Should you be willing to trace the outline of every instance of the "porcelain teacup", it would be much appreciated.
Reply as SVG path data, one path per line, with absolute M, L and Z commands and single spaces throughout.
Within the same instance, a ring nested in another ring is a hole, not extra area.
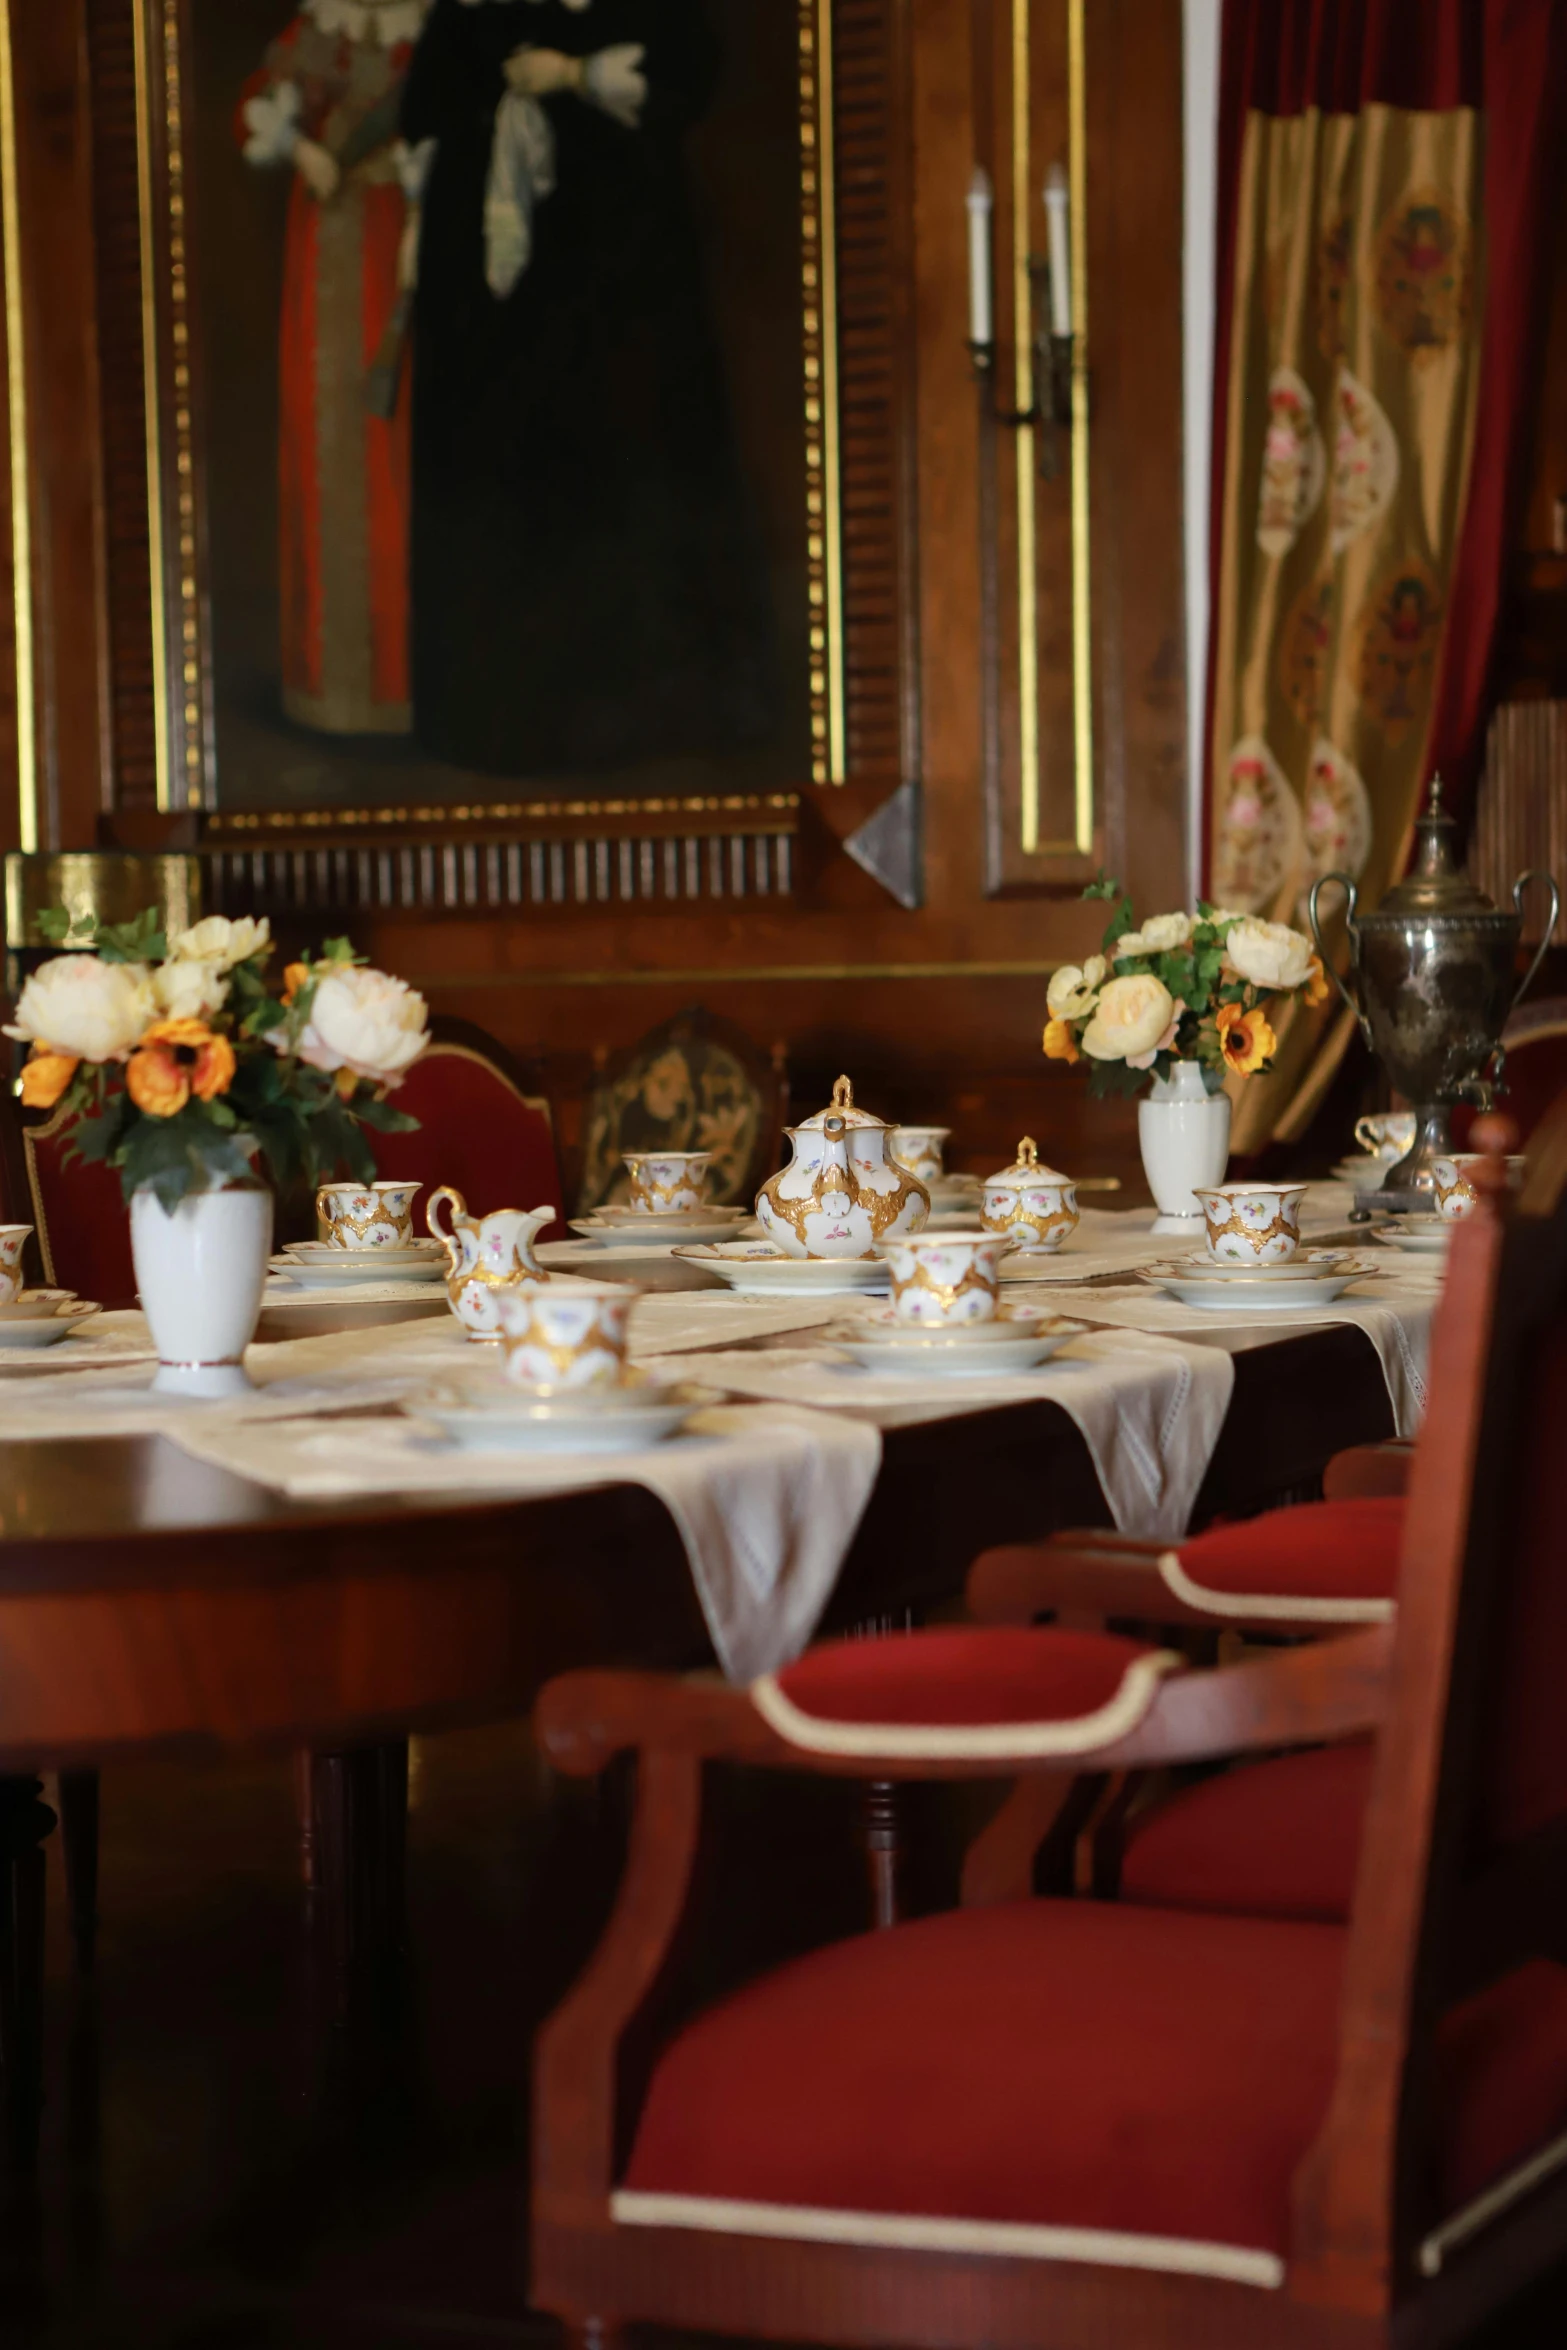
M 24 1248 L 34 1228 L 29 1224 L 0 1225 L 0 1305 L 10 1306 L 22 1293 L 24 1282 L 22 1260 Z
M 320 1186 L 316 1196 L 317 1213 L 327 1246 L 352 1252 L 410 1245 L 413 1239 L 413 1206 L 421 1185 L 416 1181 L 376 1181 L 366 1185 L 331 1183 Z
M 696 1210 L 704 1204 L 706 1174 L 714 1155 L 709 1151 L 673 1151 L 653 1150 L 623 1153 L 623 1159 L 630 1178 L 630 1205 L 636 1210 L 654 1215 Z
M 1004 1236 L 1022 1253 L 1053 1253 L 1062 1247 L 1080 1221 L 1074 1181 L 1040 1162 L 1034 1138 L 1025 1135 L 1020 1142 L 1017 1159 L 1012 1166 L 984 1179 L 981 1220 L 987 1232 Z
M 1363 1150 L 1382 1162 L 1392 1163 L 1405 1156 L 1414 1143 L 1417 1124 L 1416 1113 L 1388 1111 L 1358 1118 L 1354 1130 L 1355 1140 Z
M 625 1374 L 629 1312 L 640 1291 L 635 1285 L 571 1279 L 554 1283 L 531 1284 L 500 1294 L 495 1301 L 505 1350 L 505 1375 L 514 1385 L 533 1392 L 615 1386 Z
M 929 1329 L 993 1320 L 998 1309 L 1000 1261 L 1012 1245 L 1006 1237 L 978 1232 L 954 1233 L 923 1233 L 877 1242 L 876 1251 L 888 1266 L 895 1320 Z
M 1209 1188 L 1194 1187 L 1203 1215 L 1208 1254 L 1214 1261 L 1227 1264 L 1274 1265 L 1291 1260 L 1300 1245 L 1300 1209 L 1307 1187 L 1304 1183 L 1259 1183 L 1226 1183 Z
M 927 1185 L 944 1178 L 944 1146 L 952 1131 L 944 1126 L 899 1125 L 893 1128 L 889 1141 L 890 1157 Z
M 470 1337 L 486 1341 L 499 1340 L 502 1331 L 497 1306 L 503 1295 L 529 1284 L 547 1284 L 549 1276 L 532 1252 L 537 1234 L 554 1220 L 554 1210 L 548 1206 L 532 1211 L 502 1209 L 480 1219 L 469 1214 L 461 1194 L 444 1185 L 432 1195 L 425 1213 L 431 1234 L 445 1245 L 448 1262 L 447 1294 L 451 1309 Z M 444 1202 L 451 1205 L 451 1230 L 442 1230 L 437 1212 Z

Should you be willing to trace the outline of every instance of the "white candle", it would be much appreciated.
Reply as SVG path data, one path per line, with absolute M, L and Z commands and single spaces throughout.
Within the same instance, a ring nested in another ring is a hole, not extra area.
M 984 169 L 976 165 L 967 194 L 969 241 L 969 334 L 972 344 L 987 346 L 993 343 L 992 280 L 992 228 L 993 194 L 990 180 Z
M 1073 331 L 1072 322 L 1069 202 L 1066 176 L 1060 165 L 1053 165 L 1048 175 L 1043 192 L 1047 218 L 1051 297 L 1051 332 L 1058 338 L 1069 337 Z

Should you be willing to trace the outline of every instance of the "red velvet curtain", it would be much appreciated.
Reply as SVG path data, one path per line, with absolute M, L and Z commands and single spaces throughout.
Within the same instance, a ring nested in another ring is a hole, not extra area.
M 1501 612 L 1506 546 L 1523 488 L 1535 353 L 1539 346 L 1549 170 L 1567 126 L 1567 0 L 1226 0 L 1222 29 L 1217 216 L 1217 317 L 1211 525 L 1212 576 L 1217 582 L 1221 559 L 1234 278 L 1242 144 L 1248 113 L 1353 112 L 1373 102 L 1422 111 L 1474 106 L 1485 120 L 1484 221 L 1487 285 L 1474 444 L 1464 517 L 1450 590 L 1435 701 L 1430 762 L 1447 776 L 1457 812 L 1467 812 L 1478 778 Z M 1212 833 L 1215 634 L 1209 650 L 1205 842 Z

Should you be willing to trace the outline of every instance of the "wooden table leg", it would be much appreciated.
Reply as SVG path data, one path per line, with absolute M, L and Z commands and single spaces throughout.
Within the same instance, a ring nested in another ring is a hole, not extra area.
M 41 1780 L 28 1776 L 0 1778 L 0 2080 L 8 2148 L 14 2164 L 30 2169 L 36 2160 L 42 2105 L 42 2014 L 45 1908 L 45 1858 L 42 1846 L 55 1824 L 55 1813 L 41 1801 Z
M 71 1932 L 77 1965 L 86 1974 L 94 1967 L 98 1914 L 97 1897 L 98 1883 L 100 1812 L 100 1782 L 97 1770 L 62 1770 L 58 1775 L 61 1834 Z
M 316 1923 L 327 1976 L 329 2014 L 340 2029 L 368 2020 L 381 2008 L 404 1938 L 408 1747 L 404 1739 L 333 1752 L 315 1752 L 311 1758 Z

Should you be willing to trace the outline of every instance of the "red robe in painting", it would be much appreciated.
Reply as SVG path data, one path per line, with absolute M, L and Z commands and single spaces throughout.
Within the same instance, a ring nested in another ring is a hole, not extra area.
M 406 155 L 397 135 L 396 106 L 411 54 L 411 42 L 384 43 L 373 20 L 360 37 L 344 28 L 344 12 L 318 0 L 275 41 L 241 101 L 238 133 L 249 161 L 291 168 L 280 339 L 280 576 L 283 703 L 290 719 L 330 734 L 403 734 L 410 729 L 408 625 L 409 393 L 406 368 L 393 416 L 383 421 L 366 406 L 367 380 L 397 303 L 399 255 L 407 220 Z M 342 163 L 338 189 L 323 202 L 292 164 L 299 137 L 313 140 Z

